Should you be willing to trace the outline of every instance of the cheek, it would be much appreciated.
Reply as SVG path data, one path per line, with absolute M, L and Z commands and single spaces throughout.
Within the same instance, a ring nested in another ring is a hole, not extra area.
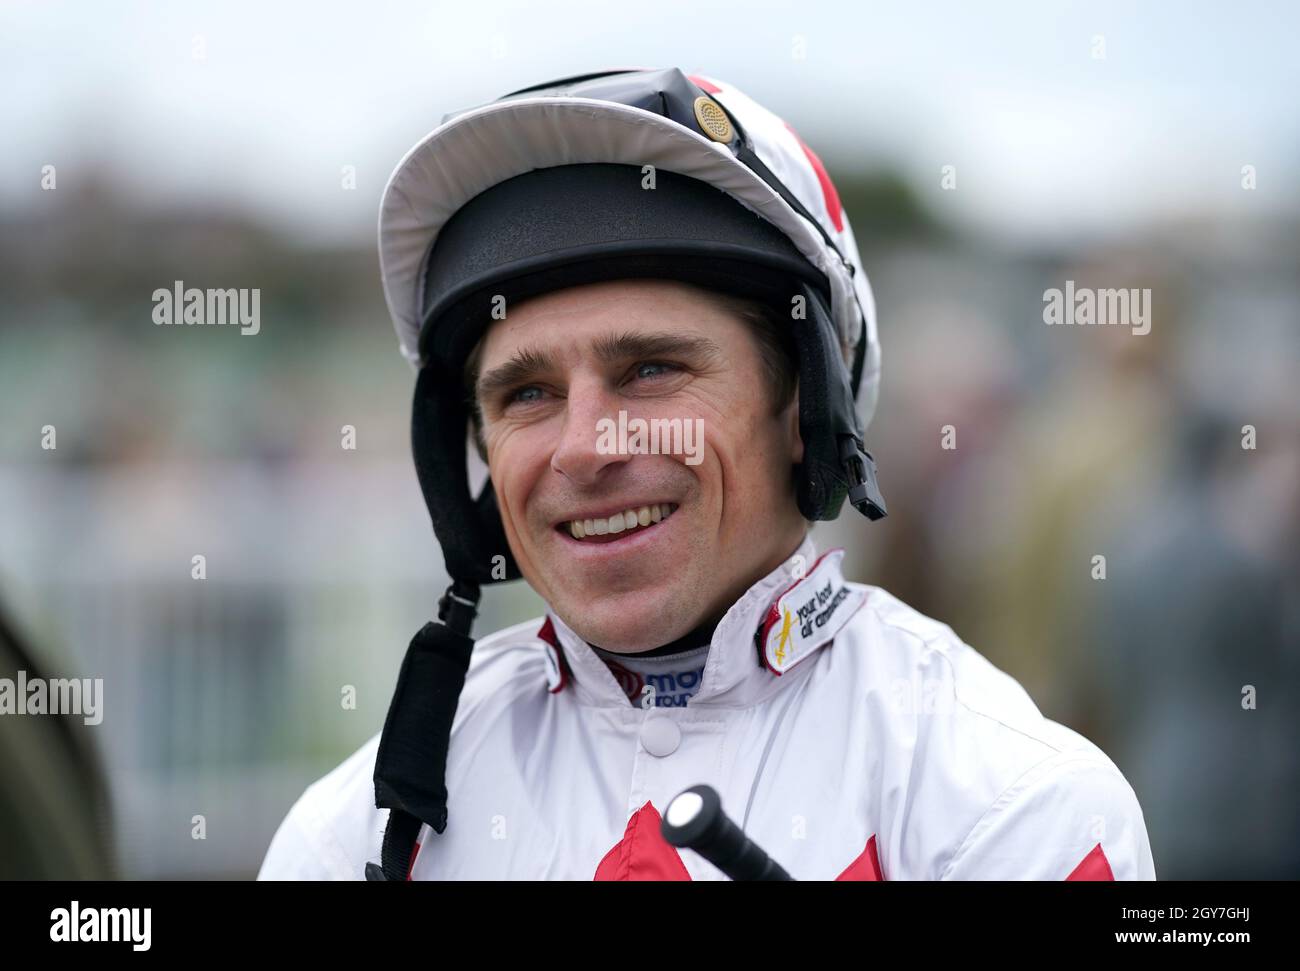
M 550 446 L 544 430 L 538 428 L 501 426 L 487 431 L 485 437 L 489 471 L 502 515 L 508 520 L 521 521 L 529 498 L 539 479 L 549 466 Z
M 723 436 L 716 443 L 726 478 L 725 486 L 729 494 L 748 497 L 743 515 L 765 517 L 773 511 L 770 507 L 785 494 L 792 477 L 792 447 L 783 424 L 765 411 L 760 413 L 742 412 L 725 427 Z
M 489 473 L 497 499 L 498 507 L 509 528 L 509 522 L 515 518 L 515 511 L 521 506 L 525 487 L 520 474 L 522 463 L 518 460 L 520 443 L 517 436 L 506 433 L 485 436 Z
M 755 500 L 765 492 L 763 481 L 767 476 L 766 466 L 769 462 L 766 443 L 755 435 L 757 431 L 749 415 L 735 413 L 718 422 L 705 424 L 703 462 L 694 468 L 706 491 L 719 494 L 716 499 L 729 518 L 753 505 Z

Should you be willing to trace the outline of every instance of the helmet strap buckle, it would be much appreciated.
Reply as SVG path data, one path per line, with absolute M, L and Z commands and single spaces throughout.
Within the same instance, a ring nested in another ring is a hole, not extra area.
M 843 434 L 840 438 L 840 459 L 850 485 L 848 497 L 851 504 L 871 521 L 876 521 L 887 516 L 886 504 L 878 485 L 874 459 L 854 436 Z
M 477 614 L 480 592 L 478 584 L 469 581 L 455 580 L 438 601 L 438 621 L 457 633 L 468 635 Z

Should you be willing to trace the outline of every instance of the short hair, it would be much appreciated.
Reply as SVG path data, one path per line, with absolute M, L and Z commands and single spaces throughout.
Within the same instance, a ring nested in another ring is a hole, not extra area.
M 746 323 L 757 343 L 764 376 L 771 391 L 772 415 L 780 414 L 792 401 L 798 385 L 797 353 L 794 340 L 791 315 L 780 305 L 708 288 L 707 293 L 722 303 Z M 486 464 L 487 458 L 482 425 L 482 415 L 475 391 L 478 379 L 483 341 L 481 337 L 466 360 L 462 374 L 465 399 L 472 423 L 475 445 L 480 457 Z

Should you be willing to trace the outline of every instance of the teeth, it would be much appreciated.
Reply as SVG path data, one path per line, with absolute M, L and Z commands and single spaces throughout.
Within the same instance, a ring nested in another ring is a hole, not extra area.
M 567 524 L 571 535 L 576 539 L 611 534 L 615 534 L 660 522 L 677 508 L 676 504 L 666 503 L 639 507 L 615 514 L 607 518 L 578 520 L 571 521 Z

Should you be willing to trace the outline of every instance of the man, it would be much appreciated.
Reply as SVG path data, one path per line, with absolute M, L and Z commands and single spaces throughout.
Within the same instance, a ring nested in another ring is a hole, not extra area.
M 274 836 L 262 878 L 409 879 L 722 879 L 723 873 L 697 853 L 667 844 L 659 815 L 678 792 L 707 783 L 746 835 L 796 879 L 1154 879 L 1145 823 L 1133 792 L 1113 763 L 1084 737 L 1044 719 L 1021 688 L 940 624 L 840 572 L 843 550 L 816 551 L 808 525 L 836 517 L 845 501 L 872 520 L 886 514 L 863 438 L 876 398 L 880 362 L 872 298 L 848 221 L 822 165 L 787 124 L 727 84 L 673 70 L 608 72 L 532 88 L 448 118 L 398 164 L 380 210 L 381 271 L 405 356 L 418 368 L 412 434 L 416 466 L 453 583 L 432 622 L 412 640 L 383 732 L 305 793 Z M 473 642 L 468 635 L 481 584 L 523 576 L 547 601 L 546 616 Z M 473 442 L 491 474 L 478 498 L 469 489 L 465 449 Z

